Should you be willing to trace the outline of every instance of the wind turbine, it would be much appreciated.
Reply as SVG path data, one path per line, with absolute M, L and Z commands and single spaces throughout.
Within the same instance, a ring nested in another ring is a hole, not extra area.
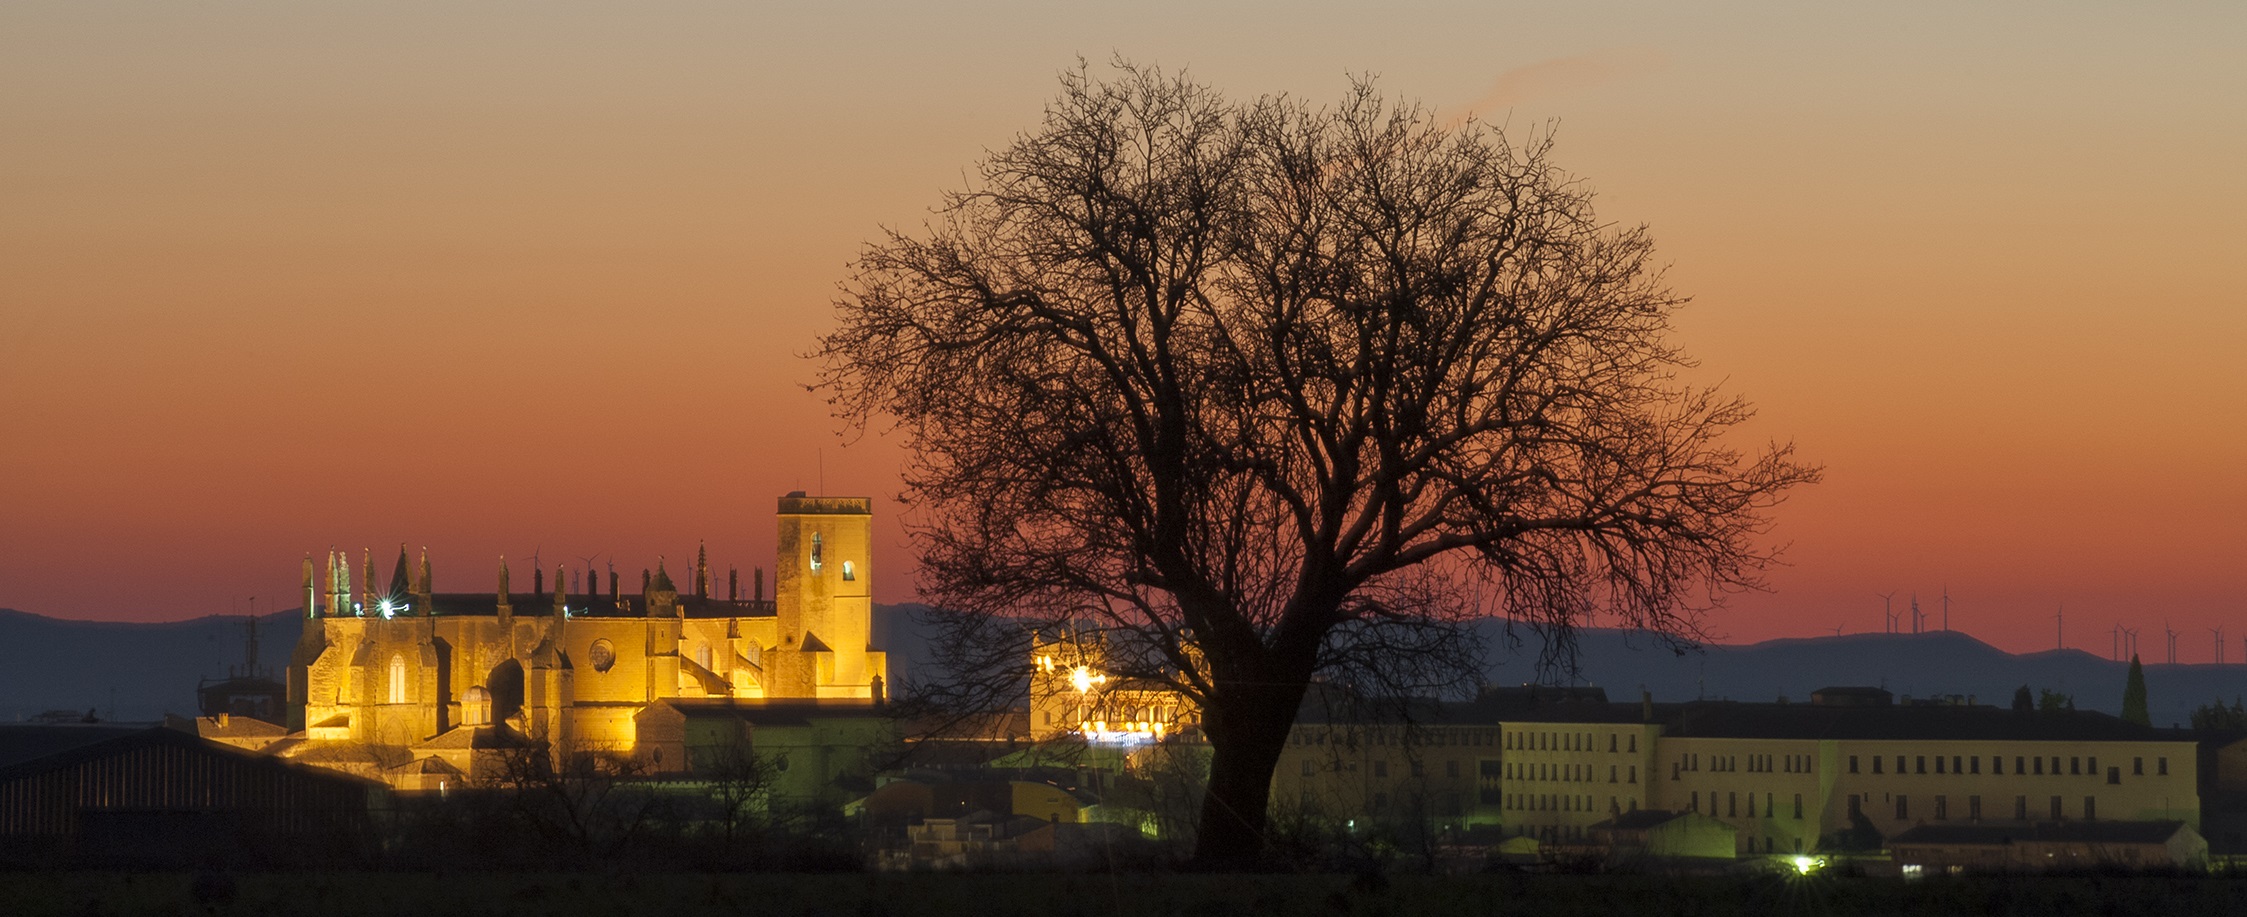
M 1913 594 L 1910 601 L 1910 611 L 1912 618 L 1912 634 L 1918 634 L 1923 632 L 1923 623 L 1924 615 L 1920 608 L 1916 598 L 1916 594 Z
M 2214 638 L 2215 656 L 2214 662 L 2219 665 L 2225 662 L 2224 626 L 2220 626 L 2209 629 Z
M 2125 628 L 2123 632 L 2124 636 L 2124 654 L 2136 657 L 2137 653 L 2137 642 L 2138 628 Z
M 1949 615 L 1951 600 L 1947 592 L 1947 584 L 1943 588 L 1941 599 L 1942 603 L 1942 629 L 1945 633 L 1950 631 L 1949 620 Z
M 2165 621 L 2164 628 L 2167 639 L 2167 662 L 2172 665 L 2176 664 L 2176 641 L 2178 633 L 2169 627 L 2169 623 Z
M 2110 639 L 2110 657 L 2118 662 L 2121 654 L 2122 640 L 2122 628 L 2118 621 L 2114 626 Z
M 1886 593 L 1877 593 L 1884 601 L 1885 632 L 1892 634 L 1896 632 L 1896 615 L 1892 608 L 1892 598 L 1895 593 L 1893 591 Z

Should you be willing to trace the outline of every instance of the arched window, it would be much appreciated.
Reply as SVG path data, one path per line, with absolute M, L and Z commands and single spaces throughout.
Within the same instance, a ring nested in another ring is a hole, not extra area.
M 842 563 L 842 578 L 846 581 L 851 581 L 855 580 L 854 568 L 852 561 L 847 560 Z
M 389 680 L 388 703 L 401 704 L 406 702 L 406 664 L 402 654 L 393 656 L 389 668 Z
M 695 660 L 704 670 L 712 670 L 713 661 L 712 650 L 708 644 L 699 644 L 695 651 Z
M 812 537 L 809 556 L 809 568 L 815 572 L 821 571 L 822 565 L 822 540 L 820 532 L 813 532 Z

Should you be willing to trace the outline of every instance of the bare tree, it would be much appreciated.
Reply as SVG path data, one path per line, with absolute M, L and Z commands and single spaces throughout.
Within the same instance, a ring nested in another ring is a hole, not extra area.
M 1262 852 L 1270 776 L 1308 683 L 1334 674 L 1402 689 L 1459 676 L 1459 622 L 1498 610 L 1561 636 L 1594 615 L 1690 640 L 1699 609 L 1760 581 L 1766 513 L 1790 487 L 1818 477 L 1783 444 L 1744 456 L 1724 436 L 1752 414 L 1745 402 L 1679 380 L 1688 360 L 1664 339 L 1679 298 L 1662 284 L 1645 231 L 1599 223 L 1587 189 L 1548 163 L 1549 136 L 1517 146 L 1490 126 L 1446 127 L 1422 108 L 1389 104 L 1365 83 L 1328 109 L 1272 97 L 1239 104 L 1187 79 L 1121 63 L 1113 80 L 1070 71 L 1039 127 L 989 155 L 920 232 L 893 231 L 865 250 L 839 297 L 840 326 L 820 341 L 821 387 L 852 424 L 896 423 L 910 444 L 905 478 L 926 599 L 949 612 L 954 689 L 1017 690 L 1027 665 L 1021 623 L 1098 628 L 1119 676 L 1161 680 L 1198 703 L 1213 755 L 1195 856 L 1205 866 L 1243 865 Z

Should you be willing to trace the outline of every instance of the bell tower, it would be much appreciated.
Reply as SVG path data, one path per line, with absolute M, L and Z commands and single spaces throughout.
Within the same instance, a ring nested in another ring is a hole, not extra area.
M 871 498 L 859 497 L 809 497 L 798 491 L 779 499 L 775 610 L 778 620 L 779 650 L 807 653 L 807 669 L 782 691 L 816 697 L 871 698 L 874 678 L 886 676 L 883 654 L 871 652 Z

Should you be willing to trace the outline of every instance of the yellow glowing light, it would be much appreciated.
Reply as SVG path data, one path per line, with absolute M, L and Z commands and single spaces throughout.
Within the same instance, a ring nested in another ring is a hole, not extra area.
M 1818 860 L 1809 856 L 1797 855 L 1790 861 L 1799 875 L 1807 875 L 1813 872 L 1819 865 Z
M 1105 683 L 1106 679 L 1105 675 L 1095 675 L 1088 667 L 1080 665 L 1071 672 L 1070 679 L 1072 685 L 1082 694 L 1088 693 L 1091 687 L 1095 684 Z

